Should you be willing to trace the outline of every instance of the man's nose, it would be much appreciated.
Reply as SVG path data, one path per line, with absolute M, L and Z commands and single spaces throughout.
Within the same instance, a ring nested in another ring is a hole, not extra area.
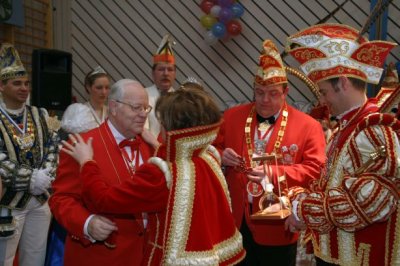
M 141 117 L 146 118 L 148 116 L 148 112 L 147 112 L 143 110 L 141 111 L 137 114 Z
M 271 98 L 268 94 L 264 94 L 263 99 L 262 97 L 263 102 L 268 102 L 272 99 Z
M 30 88 L 29 84 L 23 84 L 22 83 L 21 88 L 25 90 L 29 90 Z

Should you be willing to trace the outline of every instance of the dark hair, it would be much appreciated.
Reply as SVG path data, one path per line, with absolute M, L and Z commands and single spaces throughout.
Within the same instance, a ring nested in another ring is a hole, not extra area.
M 110 81 L 110 76 L 108 74 L 104 73 L 91 74 L 92 72 L 92 71 L 86 74 L 84 81 L 84 86 L 87 93 L 89 93 L 88 89 L 86 88 L 93 86 L 94 82 L 99 78 L 103 77 L 107 77 Z
M 167 131 L 213 124 L 221 120 L 221 113 L 217 105 L 211 97 L 202 87 L 197 84 L 194 87 L 193 83 L 186 83 L 177 90 L 166 94 L 160 97 L 157 101 L 155 109 L 157 116 L 161 123 Z
M 351 77 L 347 77 L 355 88 L 359 90 L 364 91 L 366 90 L 366 82 L 362 80 L 355 78 Z M 327 80 L 332 86 L 336 92 L 337 90 L 338 92 L 338 88 L 337 86 L 339 81 L 339 77 L 335 77 L 337 78 L 332 78 Z

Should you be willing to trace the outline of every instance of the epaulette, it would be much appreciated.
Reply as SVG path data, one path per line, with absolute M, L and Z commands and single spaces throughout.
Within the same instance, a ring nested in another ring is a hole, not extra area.
M 366 128 L 372 126 L 379 125 L 391 127 L 399 136 L 400 134 L 400 121 L 392 115 L 391 114 L 383 113 L 374 113 L 367 116 L 357 125 L 355 135 L 356 135 L 361 131 Z
M 395 88 L 390 89 L 384 88 L 381 89 L 383 92 L 384 90 L 389 91 L 391 90 L 391 92 L 388 92 L 389 96 L 384 99 L 380 104 L 379 109 L 380 112 L 385 113 L 390 113 L 392 109 L 394 106 L 397 107 L 397 105 L 400 101 L 400 85 L 399 85 Z M 379 92 L 377 96 L 378 100 L 379 100 L 379 97 L 378 97 L 380 94 Z

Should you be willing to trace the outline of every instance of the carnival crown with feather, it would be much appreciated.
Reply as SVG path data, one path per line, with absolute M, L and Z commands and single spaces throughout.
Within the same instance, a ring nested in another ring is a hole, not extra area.
M 13 79 L 19 77 L 27 77 L 28 75 L 24 67 L 17 51 L 12 45 L 8 43 L 3 43 L 0 49 L 0 80 L 4 80 Z
M 277 48 L 271 40 L 265 40 L 263 43 L 263 49 L 259 58 L 259 66 L 256 73 L 255 78 L 255 83 L 267 86 L 271 85 L 287 83 L 288 82 L 286 72 L 280 55 Z
M 353 77 L 364 81 L 368 83 L 377 84 L 379 83 L 383 70 L 382 68 L 385 58 L 396 44 L 391 42 L 381 41 L 371 41 L 361 36 L 357 30 L 349 26 L 338 24 L 318 24 L 305 29 L 289 37 L 287 42 L 286 51 L 292 55 L 300 64 L 301 70 L 315 83 L 325 80 L 341 76 Z
M 158 63 L 163 62 L 174 64 L 175 64 L 175 58 L 173 54 L 172 45 L 174 42 L 169 34 L 168 34 L 163 37 L 163 38 L 157 50 L 155 55 L 153 55 L 153 63 L 154 65 Z

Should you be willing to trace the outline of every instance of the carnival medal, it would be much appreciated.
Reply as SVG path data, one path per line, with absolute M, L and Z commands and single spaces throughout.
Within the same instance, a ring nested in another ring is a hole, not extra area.
M 19 146 L 22 150 L 27 150 L 31 148 L 33 146 L 34 140 L 33 136 L 32 136 L 29 134 L 24 134 L 21 136 L 16 138 L 17 142 Z
M 268 130 L 271 126 L 271 124 L 266 121 L 263 121 L 265 122 L 260 123 L 258 127 L 258 131 L 259 130 L 262 132 L 264 132 Z
M 248 194 L 252 196 L 253 197 L 258 197 L 262 195 L 264 191 L 264 190 L 261 184 L 253 181 L 249 181 L 246 186 L 246 187 Z

